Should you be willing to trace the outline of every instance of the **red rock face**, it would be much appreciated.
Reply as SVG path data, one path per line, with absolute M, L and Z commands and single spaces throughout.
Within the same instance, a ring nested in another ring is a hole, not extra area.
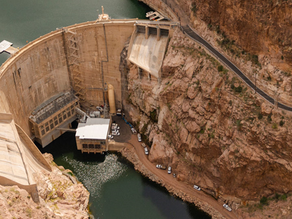
M 156 81 L 148 81 L 146 73 L 141 79 L 135 77 L 136 69 L 132 66 L 128 75 L 129 100 L 132 107 L 128 107 L 133 120 L 138 126 L 139 131 L 147 137 L 151 147 L 149 158 L 153 163 L 160 163 L 166 165 L 171 165 L 179 180 L 199 185 L 206 191 L 215 196 L 237 202 L 241 200 L 258 200 L 265 195 L 272 195 L 276 193 L 284 193 L 291 190 L 292 170 L 290 163 L 292 159 L 291 115 L 276 109 L 258 97 L 241 82 L 233 73 L 226 70 L 218 71 L 219 64 L 199 46 L 177 31 L 172 38 L 163 65 L 163 73 L 168 76 L 162 78 L 161 85 Z M 157 111 L 157 123 L 150 115 L 152 111 Z
M 292 1 L 271 1 L 257 0 L 253 1 L 239 0 L 232 1 L 228 0 L 221 0 L 217 1 L 211 0 L 202 1 L 196 0 L 183 0 L 178 2 L 183 9 L 193 20 L 197 19 L 201 19 L 213 29 L 225 34 L 230 40 L 234 40 L 236 44 L 244 50 L 253 54 L 268 54 L 272 56 L 273 62 L 284 70 L 290 68 L 285 64 L 292 65 L 292 60 L 291 44 L 292 30 L 291 26 L 292 20 Z M 196 8 L 195 13 L 191 10 L 195 4 Z

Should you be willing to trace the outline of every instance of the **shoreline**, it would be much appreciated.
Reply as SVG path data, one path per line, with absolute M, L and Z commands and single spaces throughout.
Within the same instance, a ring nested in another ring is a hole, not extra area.
M 166 182 L 165 182 L 154 174 L 144 166 L 144 165 L 139 159 L 134 147 L 128 148 L 130 147 L 125 147 L 124 149 L 120 151 L 121 155 L 128 161 L 133 164 L 135 170 L 137 171 L 147 178 L 163 187 L 172 195 L 179 198 L 185 202 L 188 202 L 193 204 L 201 210 L 203 211 L 212 217 L 212 219 L 227 219 L 217 211 L 211 206 L 208 203 L 200 201 L 193 197 L 192 197 L 184 192 L 177 189 L 173 187 Z

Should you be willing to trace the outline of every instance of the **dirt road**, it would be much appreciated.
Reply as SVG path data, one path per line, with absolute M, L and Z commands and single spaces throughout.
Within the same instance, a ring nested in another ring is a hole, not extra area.
M 154 164 L 149 161 L 147 155 L 144 154 L 144 150 L 139 141 L 138 143 L 137 136 L 133 134 L 128 142 L 128 143 L 135 148 L 136 153 L 139 159 L 150 172 L 155 175 L 160 179 L 167 185 L 171 186 L 174 190 L 180 191 L 202 202 L 208 203 L 208 205 L 215 209 L 217 211 L 223 216 L 228 219 L 234 219 L 238 218 L 234 212 L 235 211 L 229 212 L 223 208 L 223 202 L 215 200 L 214 198 L 206 194 L 202 191 L 198 191 L 194 189 L 192 185 L 182 182 L 176 181 L 178 180 L 171 175 L 173 174 L 167 174 L 167 170 L 161 170 L 156 168 Z

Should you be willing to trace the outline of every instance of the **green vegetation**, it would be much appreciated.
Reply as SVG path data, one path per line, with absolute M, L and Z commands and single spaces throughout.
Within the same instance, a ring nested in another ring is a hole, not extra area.
M 241 93 L 243 89 L 240 85 L 237 87 L 234 86 L 234 84 L 231 84 L 231 89 L 238 93 Z
M 150 118 L 152 122 L 157 123 L 158 122 L 158 118 L 156 109 L 152 109 L 154 110 L 150 112 Z
M 25 211 L 27 215 L 30 219 L 32 216 L 32 209 L 28 207 L 28 209 L 27 207 Z
M 195 2 L 193 2 L 192 5 L 192 11 L 195 15 L 197 11 L 197 7 Z
M 127 98 L 127 102 L 131 104 L 132 104 L 132 102 L 131 97 L 132 93 L 130 93 Z
M 263 117 L 263 116 L 260 112 L 258 115 L 258 119 L 262 119 Z
M 241 125 L 241 120 L 237 119 L 239 120 L 236 120 L 236 122 L 237 130 L 241 130 L 242 124 Z
M 260 204 L 264 205 L 268 205 L 269 204 L 268 201 L 267 197 L 263 196 L 260 200 Z
M 223 71 L 223 66 L 221 64 L 219 67 L 218 65 L 218 70 L 219 72 Z
M 149 124 L 149 123 L 145 124 L 144 124 L 141 130 L 141 134 L 145 134 L 147 130 L 147 128 Z
M 273 123 L 272 126 L 273 129 L 277 129 L 278 127 L 277 123 Z
M 267 121 L 270 122 L 272 121 L 271 114 L 269 114 L 267 118 Z
M 279 123 L 280 126 L 282 127 L 285 123 L 282 119 Z
M 285 201 L 287 200 L 287 196 L 288 195 L 284 194 L 280 196 L 280 200 Z
M 258 60 L 258 55 L 254 55 L 254 53 L 251 57 L 251 59 L 252 63 L 256 65 L 260 65 L 259 61 Z

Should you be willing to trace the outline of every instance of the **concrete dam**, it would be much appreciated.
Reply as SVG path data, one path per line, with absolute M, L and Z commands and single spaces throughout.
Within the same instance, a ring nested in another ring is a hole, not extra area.
M 170 22 L 153 22 L 134 19 L 130 20 L 102 20 L 83 23 L 56 30 L 41 37 L 27 44 L 8 59 L 0 68 L 0 144 L 1 152 L 0 161 L 1 165 L 0 174 L 0 185 L 20 185 L 34 195 L 37 191 L 32 175 L 39 169 L 47 171 L 51 171 L 50 167 L 32 140 L 36 140 L 44 147 L 65 132 L 71 122 L 76 119 L 76 107 L 88 111 L 106 103 L 108 98 L 107 91 L 109 85 L 114 86 L 114 105 L 118 108 L 123 108 L 123 94 L 122 90 L 124 77 L 120 71 L 120 55 L 126 44 L 129 44 L 128 60 L 159 80 L 161 76 L 160 70 L 169 38 L 177 24 Z

